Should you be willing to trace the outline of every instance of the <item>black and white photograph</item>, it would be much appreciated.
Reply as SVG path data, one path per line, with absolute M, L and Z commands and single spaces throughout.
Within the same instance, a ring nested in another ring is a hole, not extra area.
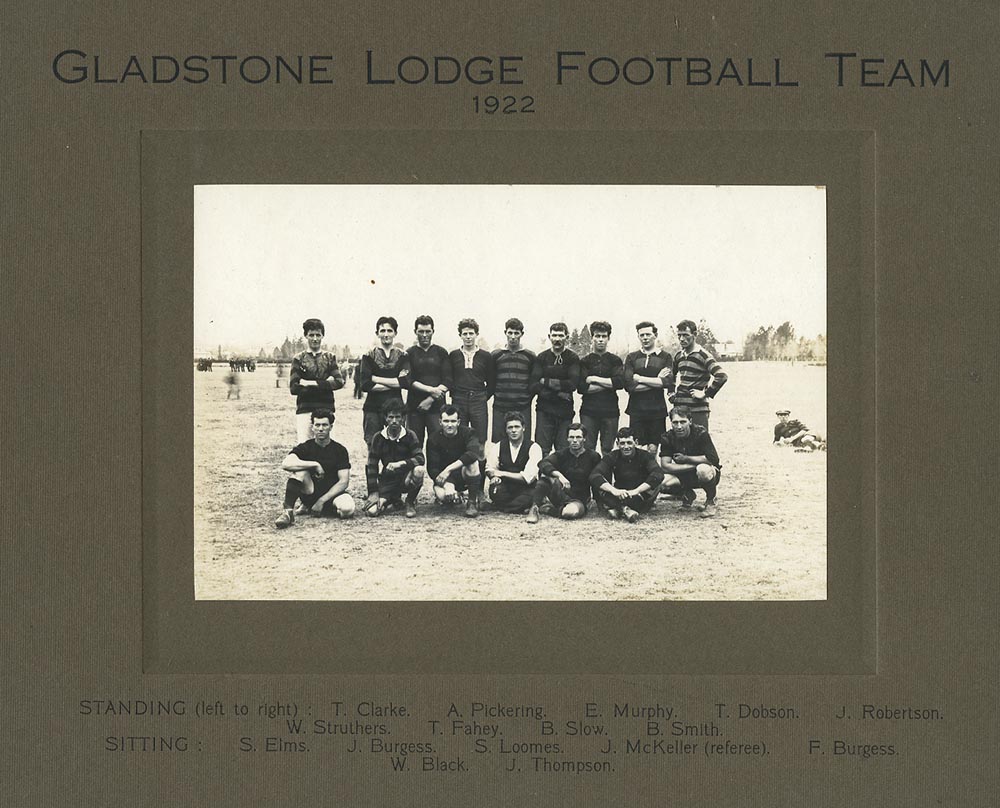
M 827 191 L 815 186 L 551 185 L 413 185 L 199 185 L 194 187 L 194 585 L 198 600 L 741 601 L 825 600 L 827 596 Z

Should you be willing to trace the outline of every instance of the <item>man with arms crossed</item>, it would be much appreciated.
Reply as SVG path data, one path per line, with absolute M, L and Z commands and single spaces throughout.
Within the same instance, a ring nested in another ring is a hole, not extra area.
M 538 476 L 533 502 L 527 519 L 528 523 L 537 523 L 540 512 L 554 515 L 566 519 L 583 518 L 592 499 L 591 475 L 602 458 L 595 450 L 586 447 L 587 429 L 581 423 L 574 423 L 569 426 L 567 434 L 568 447 L 551 453 L 539 463 Z
M 400 382 L 407 391 L 407 426 L 417 435 L 420 445 L 424 446 L 425 434 L 432 434 L 439 429 L 439 417 L 451 384 L 451 367 L 447 351 L 442 347 L 432 343 L 434 331 L 434 320 L 428 315 L 421 315 L 415 319 L 414 330 L 417 342 L 407 350 L 410 373 L 400 378 Z
M 505 434 L 504 415 L 508 412 L 520 412 L 524 418 L 525 432 L 531 435 L 531 402 L 533 394 L 530 390 L 530 378 L 533 365 L 536 359 L 536 353 L 520 346 L 524 331 L 523 323 L 517 318 L 509 318 L 505 324 L 506 347 L 495 350 L 492 354 L 496 379 L 493 402 L 491 438 L 492 442 L 499 442 Z
M 622 360 L 616 355 L 608 352 L 607 348 L 611 333 L 611 325 L 605 321 L 596 321 L 590 324 L 593 351 L 581 360 L 581 379 L 579 391 L 582 395 L 581 422 L 586 429 L 586 445 L 588 449 L 596 449 L 599 435 L 602 455 L 613 450 L 619 423 L 620 412 L 617 391 L 624 387 L 624 370 Z
M 353 517 L 355 510 L 355 502 L 347 490 L 350 480 L 350 464 L 346 448 L 331 439 L 331 430 L 335 415 L 327 409 L 317 409 L 310 413 L 313 437 L 295 446 L 282 463 L 282 469 L 292 474 L 287 481 L 282 512 L 275 521 L 275 528 L 283 529 L 294 523 L 296 502 L 301 499 L 302 505 L 297 513 L 311 513 L 315 515 L 335 515 L 343 519 Z
M 697 326 L 692 320 L 682 320 L 677 326 L 677 334 L 681 347 L 672 359 L 672 376 L 668 389 L 668 398 L 674 406 L 683 406 L 689 410 L 691 422 L 709 431 L 709 402 L 726 382 L 728 377 L 719 364 L 709 352 L 696 342 Z
M 512 412 L 505 415 L 505 437 L 498 443 L 491 444 L 487 452 L 486 475 L 490 481 L 490 495 L 493 509 L 505 513 L 525 513 L 532 506 L 534 489 L 538 471 L 538 465 L 542 458 L 541 449 L 525 434 L 523 418 L 520 413 Z
M 603 456 L 591 475 L 590 481 L 597 491 L 598 500 L 612 520 L 623 516 L 631 523 L 637 522 L 641 513 L 649 511 L 653 506 L 664 475 L 653 454 L 637 446 L 637 442 L 631 428 L 625 427 L 618 431 L 618 448 Z
M 630 393 L 626 411 L 630 418 L 629 424 L 638 445 L 645 448 L 654 456 L 660 437 L 666 429 L 667 409 L 664 394 L 671 373 L 672 359 L 669 354 L 656 348 L 657 328 L 651 321 L 642 321 L 635 326 L 641 350 L 628 354 L 624 363 L 624 387 Z
M 566 432 L 575 414 L 574 394 L 580 383 L 581 366 L 578 355 L 566 347 L 569 331 L 565 323 L 557 322 L 550 325 L 549 338 L 552 347 L 542 352 L 537 356 L 532 372 L 531 391 L 537 395 L 535 439 L 544 455 L 549 453 L 554 445 L 557 450 L 567 447 Z
M 479 333 L 479 326 L 476 320 L 466 317 L 459 322 L 458 331 L 463 345 L 449 354 L 453 379 L 452 402 L 459 410 L 461 424 L 472 428 L 481 444 L 485 446 L 488 434 L 488 399 L 493 395 L 495 384 L 495 375 L 492 357 L 490 353 L 477 347 L 476 343 Z
M 300 444 L 310 439 L 311 414 L 314 410 L 323 409 L 335 412 L 334 391 L 344 387 L 344 380 L 334 355 L 320 349 L 326 328 L 320 319 L 310 318 L 303 322 L 303 333 L 309 349 L 299 353 L 292 359 L 289 380 L 290 393 L 296 396 L 296 424 L 297 438 Z
M 721 463 L 712 439 L 705 428 L 692 422 L 691 412 L 682 406 L 677 406 L 670 413 L 671 428 L 661 438 L 659 451 L 661 467 L 664 472 L 663 489 L 668 493 L 681 495 L 682 507 L 690 508 L 695 499 L 695 489 L 705 489 L 706 502 L 701 512 L 701 517 L 714 517 L 717 512 L 716 492 L 721 474 Z
M 396 509 L 403 507 L 402 496 L 406 495 L 405 510 L 406 518 L 416 517 L 416 500 L 424 479 L 424 457 L 415 433 L 405 428 L 405 414 L 403 402 L 393 399 L 386 402 L 383 408 L 384 428 L 373 436 L 369 450 L 366 471 L 368 497 L 364 506 L 367 516 L 379 517 L 390 505 Z
M 366 445 L 370 447 L 372 438 L 383 426 L 383 408 L 388 401 L 393 400 L 402 403 L 401 383 L 409 373 L 409 360 L 407 354 L 393 345 L 398 331 L 398 322 L 392 316 L 382 316 L 377 320 L 376 331 L 380 344 L 363 355 L 360 366 L 361 388 L 367 395 L 363 407 L 363 428 Z
M 452 505 L 459 501 L 461 491 L 468 490 L 465 515 L 472 518 L 479 517 L 478 507 L 481 488 L 479 462 L 483 454 L 481 445 L 471 428 L 459 425 L 460 415 L 456 407 L 447 404 L 441 409 L 439 430 L 429 435 L 427 439 L 427 469 L 432 481 L 435 499 L 441 504 Z

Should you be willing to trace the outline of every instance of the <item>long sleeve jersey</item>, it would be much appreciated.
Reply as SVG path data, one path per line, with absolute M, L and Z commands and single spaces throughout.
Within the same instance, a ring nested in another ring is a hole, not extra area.
M 662 481 L 665 475 L 653 454 L 642 449 L 637 449 L 631 457 L 625 457 L 618 448 L 603 457 L 590 476 L 591 484 L 598 488 L 606 482 L 622 490 L 631 490 L 645 482 L 655 489 Z
M 453 384 L 452 369 L 448 353 L 442 346 L 430 345 L 426 350 L 415 345 L 406 350 L 409 363 L 409 374 L 400 377 L 400 383 L 407 391 L 407 410 L 415 413 L 418 405 L 431 394 L 414 389 L 412 385 L 416 381 L 431 387 L 435 387 L 442 384 L 450 390 Z M 436 401 L 429 411 L 438 412 L 444 404 L 445 398 Z
M 482 453 L 482 448 L 477 436 L 471 428 L 464 426 L 460 426 L 456 435 L 450 436 L 439 430 L 430 435 L 427 440 L 427 464 L 428 474 L 432 479 L 436 477 L 448 466 L 458 460 L 464 465 L 468 465 L 478 460 Z
M 495 384 L 495 373 L 493 359 L 489 352 L 479 349 L 472 355 L 471 367 L 466 367 L 466 355 L 460 348 L 452 351 L 449 355 L 451 365 L 453 382 L 452 393 L 484 392 L 487 399 L 493 395 Z
M 629 400 L 626 409 L 627 414 L 640 418 L 657 418 L 667 415 L 665 389 L 656 388 L 645 390 L 636 389 L 637 383 L 642 381 L 643 377 L 650 378 L 657 377 L 662 369 L 672 367 L 672 359 L 669 354 L 663 351 L 656 351 L 648 354 L 641 351 L 635 351 L 627 355 L 624 365 L 624 387 L 629 393 Z
M 366 467 L 366 481 L 369 494 L 377 492 L 379 477 L 388 463 L 405 461 L 407 467 L 401 473 L 407 473 L 414 468 L 424 464 L 424 457 L 419 440 L 412 430 L 404 429 L 398 439 L 390 438 L 385 428 L 373 437 L 369 451 Z
M 580 360 L 577 354 L 568 348 L 557 354 L 549 349 L 538 354 L 533 367 L 531 377 L 531 391 L 538 396 L 536 406 L 537 410 L 562 418 L 571 418 L 575 412 L 574 393 L 579 386 L 581 369 Z
M 581 415 L 599 418 L 610 418 L 620 415 L 620 411 L 617 391 L 624 388 L 624 367 L 621 357 L 606 351 L 602 353 L 593 352 L 581 359 L 581 367 L 579 391 L 582 395 Z M 585 379 L 591 375 L 611 379 L 612 389 L 602 388 L 588 393 L 589 385 Z
M 689 352 L 678 351 L 672 362 L 672 375 L 668 390 L 674 393 L 673 402 L 675 406 L 683 405 L 693 412 L 704 412 L 710 409 L 709 399 L 715 396 L 728 379 L 727 375 L 713 356 L 701 346 L 696 343 Z M 694 398 L 691 394 L 693 390 L 704 390 L 706 397 L 701 399 Z
M 296 413 L 309 413 L 322 408 L 335 409 L 334 391 L 344 387 L 344 379 L 337 363 L 336 357 L 331 352 L 321 351 L 314 354 L 304 350 L 292 359 L 289 380 L 289 387 L 291 394 L 296 396 Z M 303 380 L 317 381 L 317 386 L 301 386 Z
M 393 399 L 402 401 L 401 389 L 374 390 L 373 376 L 399 379 L 401 387 L 405 384 L 405 377 L 410 373 L 409 358 L 406 353 L 394 347 L 387 356 L 379 345 L 362 356 L 360 368 L 361 378 L 361 388 L 367 395 L 362 410 L 368 412 L 379 412 L 387 401 Z

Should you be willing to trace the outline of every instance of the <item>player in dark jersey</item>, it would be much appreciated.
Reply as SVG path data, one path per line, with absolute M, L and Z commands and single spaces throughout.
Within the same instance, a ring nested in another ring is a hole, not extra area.
M 416 343 L 407 350 L 410 371 L 408 376 L 400 376 L 400 384 L 408 390 L 406 403 L 407 417 L 407 427 L 415 432 L 422 447 L 426 435 L 430 435 L 439 430 L 440 413 L 452 383 L 451 368 L 448 351 L 442 347 L 432 343 L 435 328 L 433 318 L 428 315 L 420 315 L 415 319 L 414 328 Z
M 695 489 L 703 489 L 706 494 L 706 501 L 700 515 L 704 517 L 714 517 L 717 512 L 716 492 L 721 474 L 721 465 L 717 451 L 707 430 L 699 424 L 692 423 L 692 414 L 686 407 L 677 406 L 670 413 L 671 428 L 662 435 L 659 447 L 660 465 L 664 472 L 663 488 L 666 492 L 681 495 L 682 507 L 690 508 L 695 498 Z
M 654 454 L 660 436 L 666 428 L 667 407 L 665 397 L 665 391 L 670 382 L 672 358 L 668 353 L 655 347 L 659 329 L 651 321 L 642 321 L 635 326 L 641 350 L 627 354 L 624 364 L 624 386 L 630 395 L 625 412 L 629 415 L 629 425 L 639 446 Z
M 543 455 L 548 454 L 554 446 L 557 450 L 567 448 L 566 431 L 574 419 L 575 409 L 574 394 L 580 383 L 581 367 L 578 354 L 566 347 L 569 332 L 566 323 L 558 322 L 551 325 L 549 331 L 550 348 L 539 353 L 534 362 L 531 374 L 530 390 L 537 395 L 536 412 L 535 441 L 539 446 Z
M 611 334 L 611 325 L 605 321 L 594 321 L 590 326 L 594 351 L 581 359 L 581 378 L 579 391 L 582 395 L 581 422 L 586 429 L 586 444 L 588 449 L 596 449 L 600 438 L 601 453 L 605 454 L 613 450 L 619 426 L 620 409 L 617 392 L 624 387 L 624 368 L 622 359 L 606 350 Z
M 789 445 L 795 446 L 797 451 L 803 451 L 810 452 L 818 450 L 826 450 L 826 441 L 819 436 L 799 420 L 789 418 L 790 410 L 785 409 L 776 411 L 780 422 L 774 426 L 774 438 L 773 443 L 780 446 Z
M 479 517 L 478 505 L 481 487 L 479 461 L 484 453 L 476 435 L 470 427 L 460 425 L 460 412 L 452 405 L 447 405 L 440 411 L 440 429 L 427 437 L 427 470 L 432 481 L 435 500 L 444 505 L 454 505 L 459 501 L 462 491 L 468 491 L 465 515 L 472 518 Z
M 323 409 L 318 409 L 311 412 L 311 426 L 314 437 L 295 446 L 282 463 L 282 469 L 292 474 L 287 481 L 282 512 L 275 521 L 275 527 L 282 529 L 294 524 L 295 514 L 332 515 L 344 519 L 352 517 L 355 511 L 355 502 L 347 491 L 350 480 L 350 462 L 346 448 L 331 439 L 330 433 L 334 419 L 333 412 Z M 297 500 L 302 503 L 299 511 L 295 510 Z
M 637 446 L 637 438 L 629 426 L 619 430 L 617 437 L 617 448 L 603 457 L 592 473 L 590 480 L 597 492 L 598 500 L 612 519 L 617 519 L 623 516 L 631 523 L 638 521 L 641 513 L 649 511 L 655 503 L 663 478 L 663 473 L 653 454 Z
M 538 476 L 533 502 L 527 521 L 536 524 L 540 513 L 550 514 L 566 519 L 583 518 L 592 499 L 591 474 L 602 458 L 595 450 L 586 447 L 587 429 L 580 423 L 573 422 L 569 427 L 567 433 L 568 448 L 552 452 L 539 463 Z
M 373 437 L 383 426 L 383 408 L 388 401 L 393 400 L 402 403 L 401 389 L 405 386 L 410 370 L 408 354 L 393 345 L 399 328 L 397 320 L 390 316 L 381 316 L 376 323 L 376 332 L 379 344 L 363 355 L 360 366 L 361 378 L 361 389 L 367 394 L 363 407 L 363 428 L 366 445 L 370 446 Z

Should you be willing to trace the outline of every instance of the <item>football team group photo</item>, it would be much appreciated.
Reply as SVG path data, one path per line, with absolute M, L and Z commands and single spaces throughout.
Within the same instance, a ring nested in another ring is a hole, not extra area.
M 826 478 L 825 193 L 817 188 L 664 186 L 198 186 L 195 197 L 194 514 L 195 590 L 200 599 L 377 600 L 752 600 L 823 599 L 826 595 Z M 475 228 L 482 209 L 492 210 L 497 227 Z

